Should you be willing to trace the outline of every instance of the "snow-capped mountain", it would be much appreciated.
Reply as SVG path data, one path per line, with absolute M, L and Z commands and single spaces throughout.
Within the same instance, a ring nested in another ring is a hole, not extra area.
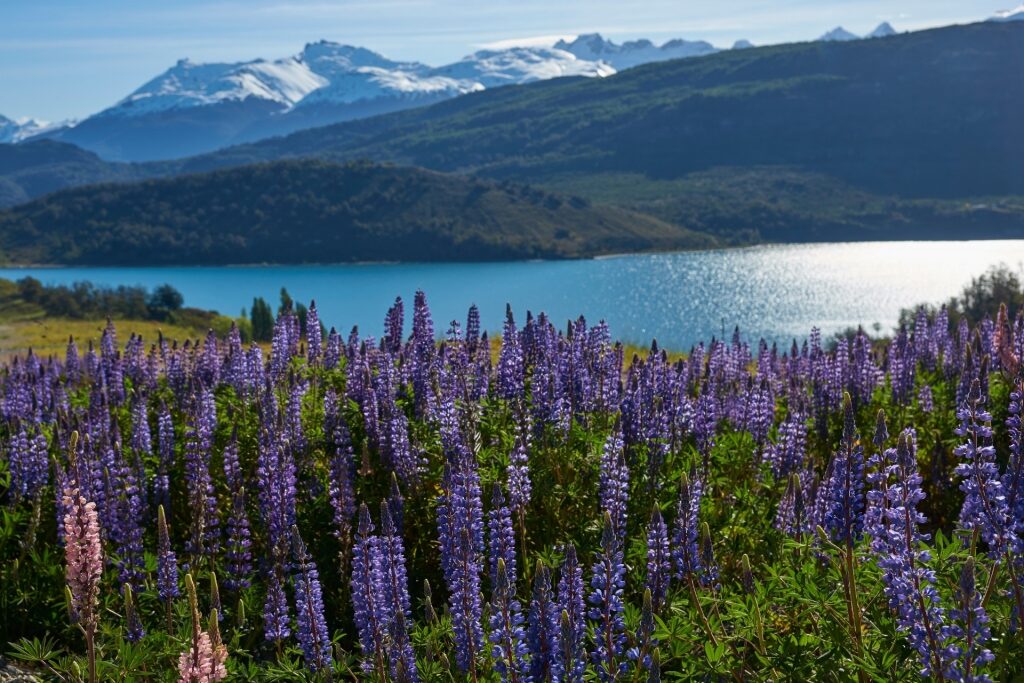
M 896 34 L 897 32 L 889 22 L 882 22 L 871 32 L 864 37 L 869 38 L 878 38 L 891 36 Z
M 620 45 L 605 39 L 599 34 L 582 34 L 572 41 L 560 40 L 554 45 L 554 49 L 568 52 L 583 60 L 594 62 L 604 62 L 617 70 L 621 70 L 645 63 L 705 55 L 717 52 L 718 48 L 704 41 L 689 41 L 678 39 L 667 42 L 660 46 L 656 46 L 649 40 L 628 41 Z
M 1014 8 L 1000 11 L 990 18 L 990 21 L 1002 22 L 1013 21 L 1024 21 L 1024 3 Z
M 824 34 L 817 39 L 820 41 L 826 42 L 833 41 L 845 41 L 858 40 L 860 37 L 848 31 L 841 26 L 839 26 Z
M 0 114 L 0 143 L 14 143 L 67 126 L 67 122 L 51 123 L 30 118 L 22 118 L 15 121 Z
M 205 152 L 222 146 L 293 132 L 300 129 L 420 106 L 482 89 L 565 76 L 606 77 L 617 70 L 603 61 L 583 59 L 568 51 L 549 47 L 518 47 L 477 52 L 449 65 L 435 68 L 418 62 L 397 62 L 364 48 L 323 41 L 306 45 L 300 54 L 272 61 L 200 64 L 184 59 L 128 95 L 119 103 L 54 136 L 112 159 L 134 161 L 173 158 Z

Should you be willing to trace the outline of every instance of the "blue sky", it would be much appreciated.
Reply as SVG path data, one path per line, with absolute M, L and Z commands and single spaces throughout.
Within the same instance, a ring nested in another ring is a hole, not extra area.
M 856 33 L 865 33 L 885 19 L 901 30 L 980 20 L 1020 0 L 516 0 L 300 0 L 13 0 L 0 3 L 0 113 L 12 117 L 32 116 L 49 120 L 87 116 L 115 102 L 184 56 L 196 61 L 238 61 L 260 57 L 275 58 L 298 52 L 306 42 L 325 39 L 365 46 L 391 57 L 442 65 L 495 41 L 598 32 L 617 41 L 646 37 L 658 42 L 673 38 L 704 39 L 723 47 L 742 37 L 759 44 L 811 39 L 839 24 Z

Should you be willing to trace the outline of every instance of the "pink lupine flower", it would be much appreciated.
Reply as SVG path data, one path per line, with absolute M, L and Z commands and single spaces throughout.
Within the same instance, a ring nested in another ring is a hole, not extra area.
M 86 500 L 76 488 L 66 488 L 63 502 L 66 512 L 64 519 L 65 538 L 66 578 L 71 597 L 71 607 L 73 618 L 86 631 L 95 631 L 98 615 L 99 582 L 102 574 L 103 562 L 99 523 L 95 503 Z
M 212 683 L 223 680 L 228 676 L 225 664 L 227 657 L 227 649 L 221 640 L 217 624 L 217 613 L 215 609 L 211 615 L 208 632 L 202 629 L 195 586 L 191 575 L 186 575 L 186 585 L 192 610 L 193 631 L 190 646 L 179 656 L 179 683 Z

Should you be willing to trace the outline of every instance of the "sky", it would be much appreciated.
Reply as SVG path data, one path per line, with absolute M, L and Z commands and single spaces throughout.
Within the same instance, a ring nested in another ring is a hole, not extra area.
M 11 118 L 32 117 L 50 121 L 84 117 L 108 107 L 185 56 L 198 62 L 279 58 L 299 52 L 305 43 L 323 39 L 367 47 L 394 59 L 417 60 L 435 65 L 446 64 L 489 44 L 554 41 L 560 36 L 597 32 L 618 42 L 644 37 L 660 43 L 673 38 L 700 39 L 725 47 L 740 39 L 767 44 L 813 39 L 838 24 L 855 33 L 867 33 L 882 21 L 890 21 L 899 31 L 982 20 L 1020 0 L 507 0 L 139 0 L 0 0 L 0 113 Z

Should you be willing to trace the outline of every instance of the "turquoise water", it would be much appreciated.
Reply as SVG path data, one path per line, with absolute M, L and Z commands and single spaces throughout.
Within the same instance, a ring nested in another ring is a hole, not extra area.
M 411 301 L 417 288 L 426 291 L 439 335 L 452 319 L 463 321 L 470 303 L 479 305 L 485 328 L 500 330 L 506 302 L 511 304 L 520 323 L 528 310 L 545 311 L 560 324 L 583 313 L 589 321 L 607 320 L 614 337 L 643 344 L 655 338 L 666 347 L 684 349 L 697 341 L 730 332 L 737 323 L 747 338 L 783 342 L 805 337 L 814 324 L 828 334 L 857 324 L 889 330 L 896 324 L 900 309 L 917 303 L 943 301 L 991 265 L 1002 262 L 1016 268 L 1024 261 L 1024 240 L 1004 241 L 851 243 L 773 246 L 734 250 L 650 255 L 630 255 L 585 261 L 442 264 L 393 264 L 237 267 L 0 269 L 0 277 L 15 278 L 32 275 L 49 284 L 89 280 L 97 284 L 154 286 L 168 282 L 184 293 L 186 304 L 236 315 L 259 294 L 275 305 L 282 286 L 298 301 L 316 300 L 324 322 L 346 332 L 356 324 L 363 335 L 380 335 L 385 311 L 399 294 L 408 302 L 406 321 L 411 321 Z

